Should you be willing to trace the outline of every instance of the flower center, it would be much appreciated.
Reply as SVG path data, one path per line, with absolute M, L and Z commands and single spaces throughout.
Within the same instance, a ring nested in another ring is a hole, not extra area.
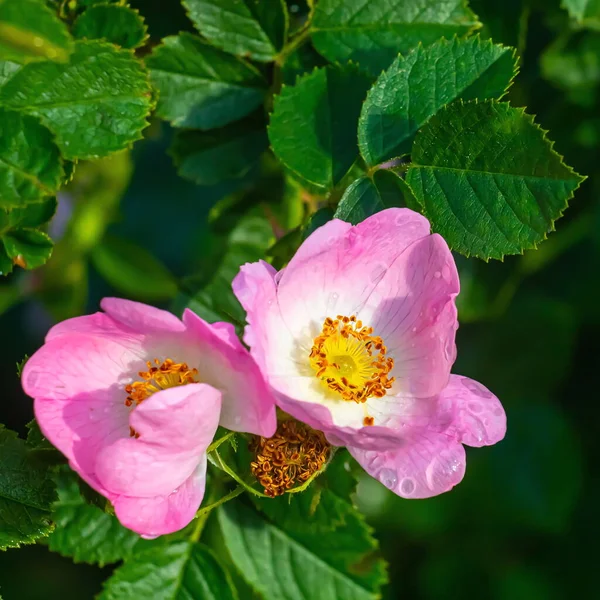
M 125 401 L 126 406 L 138 405 L 154 393 L 166 389 L 190 383 L 198 383 L 197 378 L 198 372 L 196 368 L 190 369 L 186 363 L 176 363 L 172 360 L 168 358 L 161 363 L 158 358 L 147 362 L 148 371 L 139 371 L 138 375 L 143 380 L 134 382 L 124 387 L 128 395 Z
M 388 376 L 394 365 L 393 359 L 386 356 L 387 349 L 380 337 L 373 335 L 373 328 L 365 326 L 354 316 L 349 317 L 338 315 L 336 319 L 326 318 L 321 333 L 315 339 L 309 356 L 311 367 L 316 371 L 316 376 L 330 389 L 338 393 L 344 400 L 362 403 L 371 397 L 383 397 L 391 387 L 395 378 Z
M 317 431 L 302 423 L 292 420 L 287 420 L 279 423 L 275 435 L 270 438 L 255 436 L 249 447 L 255 454 L 255 459 L 251 464 L 251 470 L 253 474 L 264 488 L 268 496 L 275 497 L 283 494 L 297 483 L 305 482 L 323 467 L 330 455 L 330 447 L 322 432 Z
M 128 395 L 125 401 L 125 405 L 129 407 L 138 405 L 153 394 L 161 390 L 191 383 L 197 383 L 198 370 L 194 368 L 190 369 L 186 363 L 176 363 L 172 360 L 168 358 L 161 362 L 158 358 L 153 361 L 147 361 L 148 370 L 137 373 L 141 379 L 125 386 L 125 391 Z M 140 434 L 130 427 L 130 436 L 138 438 Z

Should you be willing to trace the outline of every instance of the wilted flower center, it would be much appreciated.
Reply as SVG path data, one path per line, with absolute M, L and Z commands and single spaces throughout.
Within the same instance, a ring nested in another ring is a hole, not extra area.
M 161 390 L 183 385 L 190 383 L 197 383 L 198 370 L 194 368 L 190 369 L 186 363 L 176 363 L 172 360 L 168 358 L 161 362 L 158 358 L 153 361 L 147 361 L 148 370 L 137 373 L 141 379 L 125 386 L 125 391 L 128 395 L 125 401 L 125 405 L 129 407 L 138 405 L 153 394 Z M 140 437 L 132 428 L 129 434 L 133 437 Z
M 372 397 L 383 397 L 391 386 L 395 378 L 388 376 L 394 365 L 393 359 L 386 356 L 387 349 L 380 337 L 372 335 L 373 329 L 364 325 L 354 315 L 350 317 L 338 315 L 336 319 L 326 318 L 321 333 L 314 340 L 310 355 L 310 363 L 318 378 L 330 389 L 336 392 L 345 400 L 361 403 Z
M 255 454 L 255 460 L 251 464 L 251 471 L 264 488 L 267 495 L 273 497 L 281 495 L 299 483 L 305 482 L 323 467 L 330 455 L 330 447 L 322 432 L 317 431 L 302 423 L 292 420 L 287 420 L 279 423 L 275 435 L 270 438 L 256 436 L 249 447 Z

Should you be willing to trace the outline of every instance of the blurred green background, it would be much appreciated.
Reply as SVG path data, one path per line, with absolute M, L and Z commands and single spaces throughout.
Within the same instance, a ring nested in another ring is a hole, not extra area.
M 471 0 L 471 6 L 485 25 L 484 34 L 519 49 L 522 69 L 508 98 L 514 106 L 526 106 L 556 143 L 556 148 L 577 171 L 588 176 L 556 230 L 538 250 L 490 264 L 457 256 L 462 285 L 459 307 L 458 360 L 454 371 L 481 381 L 501 398 L 508 415 L 508 435 L 498 446 L 469 451 L 466 480 L 452 492 L 431 500 L 405 501 L 367 477 L 359 484 L 358 503 L 374 527 L 391 574 L 385 598 L 437 599 L 466 598 L 547 600 L 595 595 L 600 488 L 600 425 L 596 379 L 600 366 L 600 202 L 600 31 L 574 29 L 556 0 Z M 237 199 L 252 191 L 256 173 L 217 187 L 198 187 L 178 177 L 167 153 L 172 133 L 164 123 L 154 122 L 133 151 L 97 165 L 82 165 L 69 191 L 59 197 L 59 211 L 52 224 L 52 237 L 60 240 L 49 265 L 30 274 L 19 272 L 0 282 L 0 377 L 3 397 L 0 421 L 21 433 L 32 416 L 32 403 L 21 391 L 14 364 L 39 347 L 49 326 L 59 318 L 96 310 L 101 296 L 123 295 L 169 307 L 182 277 L 195 274 L 206 280 L 219 263 L 217 239 L 209 213 L 217 201 L 235 191 Z M 5 600 L 33 600 L 53 598 L 92 599 L 112 569 L 76 565 L 39 545 L 0 553 L 0 592 Z M 147 19 L 152 41 L 190 27 L 178 2 L 132 1 Z M 129 242 L 132 259 L 128 267 L 119 264 L 118 255 Z M 281 187 L 274 185 L 262 193 L 277 196 Z M 298 11 L 307 10 L 303 3 L 290 2 Z

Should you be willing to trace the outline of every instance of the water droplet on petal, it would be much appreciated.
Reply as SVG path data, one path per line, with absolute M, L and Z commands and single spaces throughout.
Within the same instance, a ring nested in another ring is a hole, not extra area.
M 404 495 L 408 496 L 412 495 L 415 490 L 415 483 L 413 479 L 407 477 L 402 480 L 400 486 L 400 492 Z
M 396 470 L 385 468 L 380 471 L 379 476 L 381 482 L 389 489 L 394 489 L 396 485 L 398 480 Z
M 504 412 L 501 408 L 496 408 L 493 412 L 494 416 L 500 417 L 501 416 L 505 413 Z
M 434 273 L 434 277 L 437 279 L 439 279 L 441 276 L 441 272 L 439 271 L 435 271 Z
M 412 330 L 413 333 L 416 333 L 417 331 L 417 327 L 413 327 Z

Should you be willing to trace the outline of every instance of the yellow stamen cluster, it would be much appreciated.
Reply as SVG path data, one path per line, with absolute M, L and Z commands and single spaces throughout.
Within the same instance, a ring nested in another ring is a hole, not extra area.
M 311 476 L 322 468 L 330 456 L 330 446 L 321 432 L 314 430 L 302 423 L 292 420 L 287 420 L 279 423 L 275 435 L 270 438 L 256 436 L 250 444 L 250 448 L 255 454 L 255 459 L 251 464 L 251 470 L 253 474 L 264 488 L 267 495 L 273 497 L 281 495 L 292 488 L 298 483 L 306 482 Z
M 314 339 L 310 355 L 310 363 L 317 376 L 327 387 L 340 395 L 344 400 L 362 403 L 371 397 L 383 398 L 396 378 L 388 376 L 394 365 L 393 359 L 386 356 L 387 350 L 381 337 L 373 336 L 373 329 L 364 325 L 354 315 L 350 317 L 338 315 L 336 319 L 325 318 L 321 334 Z
M 198 370 L 194 368 L 190 369 L 186 363 L 176 363 L 172 360 L 167 358 L 162 363 L 158 358 L 153 361 L 147 361 L 148 371 L 139 371 L 138 375 L 143 380 L 134 382 L 125 386 L 125 391 L 128 395 L 125 401 L 125 405 L 129 407 L 138 405 L 154 393 L 166 389 L 190 383 L 197 383 Z M 130 427 L 130 435 L 137 438 L 140 435 Z

